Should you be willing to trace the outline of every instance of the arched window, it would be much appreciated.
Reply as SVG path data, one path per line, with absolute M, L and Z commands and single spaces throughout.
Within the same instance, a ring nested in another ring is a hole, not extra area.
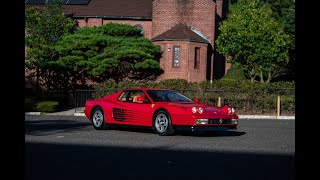
M 136 27 L 140 30 L 140 34 L 143 35 L 144 35 L 144 30 L 142 26 L 140 25 L 135 25 L 135 27 Z

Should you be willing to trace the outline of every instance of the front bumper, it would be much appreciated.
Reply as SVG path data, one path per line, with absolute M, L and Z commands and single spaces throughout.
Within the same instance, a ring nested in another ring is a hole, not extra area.
M 174 126 L 174 128 L 178 130 L 189 131 L 222 131 L 235 130 L 237 129 L 237 125 L 215 126 L 206 126 L 202 125 L 200 126 Z
M 237 125 L 238 123 L 238 119 L 216 119 L 202 118 L 198 118 L 194 120 L 195 125 Z

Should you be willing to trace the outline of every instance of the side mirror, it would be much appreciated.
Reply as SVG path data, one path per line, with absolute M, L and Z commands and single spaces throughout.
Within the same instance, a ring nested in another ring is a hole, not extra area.
M 199 103 L 200 103 L 200 99 L 199 98 L 195 98 L 194 101 L 194 102 Z
M 138 96 L 137 99 L 138 102 L 147 102 L 147 101 L 144 96 Z

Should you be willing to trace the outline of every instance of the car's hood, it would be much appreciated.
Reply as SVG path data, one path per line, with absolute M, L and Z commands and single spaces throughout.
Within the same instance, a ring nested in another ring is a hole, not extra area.
M 197 108 L 202 107 L 204 109 L 204 113 L 207 114 L 207 113 L 212 114 L 212 113 L 215 114 L 220 113 L 222 112 L 220 107 L 216 106 L 208 105 L 209 104 L 195 103 L 179 103 L 171 102 L 167 104 L 169 105 L 181 108 L 190 111 L 192 107 L 196 107 Z

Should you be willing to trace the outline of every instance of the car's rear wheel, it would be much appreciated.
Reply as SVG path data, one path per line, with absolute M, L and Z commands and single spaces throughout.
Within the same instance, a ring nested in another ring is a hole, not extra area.
M 92 111 L 92 115 L 91 117 L 93 126 L 96 130 L 107 129 L 107 126 L 105 122 L 105 118 L 104 113 L 101 107 L 97 107 Z
M 172 126 L 171 118 L 168 112 L 164 110 L 160 110 L 155 114 L 153 118 L 153 122 L 152 126 L 154 131 L 158 134 L 163 136 L 168 135 L 172 135 L 174 132 L 174 130 Z

